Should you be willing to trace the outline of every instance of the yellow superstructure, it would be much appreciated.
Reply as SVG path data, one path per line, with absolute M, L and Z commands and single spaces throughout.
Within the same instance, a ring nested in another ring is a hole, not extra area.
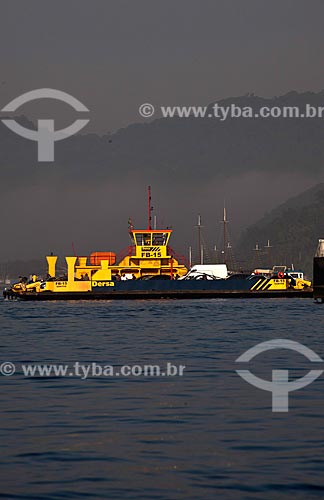
M 96 265 L 91 264 L 89 257 L 66 257 L 67 273 L 64 277 L 56 277 L 57 256 L 52 255 L 46 257 L 48 266 L 48 278 L 46 282 L 37 282 L 24 286 L 24 290 L 62 292 L 84 292 L 91 291 L 93 286 L 99 286 L 103 283 L 107 286 L 114 286 L 114 282 L 124 279 L 132 279 L 145 278 L 145 276 L 166 276 L 172 278 L 184 276 L 188 271 L 187 267 L 176 258 L 168 246 L 172 230 L 154 230 L 150 229 L 144 230 L 131 229 L 129 232 L 132 244 L 127 251 L 127 255 L 121 258 L 120 262 L 111 266 L 108 261 L 103 259 Z
M 108 261 L 102 260 L 100 265 L 91 265 L 86 257 L 79 257 L 74 265 L 75 271 L 75 278 L 80 279 L 85 276 L 88 280 L 101 279 L 119 279 L 124 275 L 128 277 L 140 278 L 149 275 L 159 276 L 160 275 L 166 275 L 170 277 L 180 277 L 185 275 L 188 270 L 186 266 L 173 256 L 168 244 L 172 230 L 135 230 L 133 229 L 129 231 L 132 244 L 127 250 L 126 255 L 117 263 L 113 265 L 108 265 Z M 102 275 L 108 276 L 105 278 L 98 278 Z M 49 272 L 51 276 L 54 274 Z
M 133 229 L 129 231 L 132 243 L 129 253 L 115 266 L 111 266 L 112 274 L 133 274 L 137 278 L 149 275 L 167 275 L 171 277 L 180 277 L 185 275 L 188 270 L 186 266 L 174 257 L 168 245 L 172 230 L 135 230 Z

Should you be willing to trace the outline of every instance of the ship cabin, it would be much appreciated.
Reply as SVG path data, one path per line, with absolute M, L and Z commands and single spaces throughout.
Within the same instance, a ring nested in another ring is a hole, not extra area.
M 129 232 L 132 243 L 135 247 L 136 251 L 136 256 L 142 258 L 166 258 L 168 251 L 168 245 L 172 231 L 173 230 L 134 230 L 134 229 Z
M 184 276 L 187 272 L 187 268 L 184 264 L 184 258 L 181 264 L 178 257 L 176 259 L 174 253 L 169 246 L 169 241 L 172 233 L 172 229 L 165 229 L 161 230 L 153 229 L 139 230 L 131 229 L 129 233 L 132 245 L 129 248 L 129 253 L 111 270 L 120 276 L 124 274 L 128 277 L 142 278 L 146 276 L 157 277 L 161 276 L 178 277 Z

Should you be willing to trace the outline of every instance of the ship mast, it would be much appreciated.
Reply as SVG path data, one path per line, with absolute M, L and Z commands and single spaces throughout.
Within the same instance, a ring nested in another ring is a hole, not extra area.
M 148 226 L 147 230 L 151 231 L 152 229 L 151 224 L 152 226 L 152 214 L 153 208 L 151 205 L 151 186 L 148 186 Z

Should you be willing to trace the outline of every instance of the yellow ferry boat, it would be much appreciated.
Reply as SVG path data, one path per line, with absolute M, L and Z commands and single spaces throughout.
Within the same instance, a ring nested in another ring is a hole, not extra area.
M 67 275 L 58 277 L 56 269 L 58 257 L 54 255 L 47 256 L 48 272 L 45 280 L 39 280 L 35 275 L 30 282 L 19 282 L 4 292 L 4 298 L 19 298 L 25 300 L 112 299 L 155 298 L 181 298 L 285 296 L 309 296 L 312 292 L 311 283 L 302 277 L 295 278 L 284 268 L 269 275 L 253 274 L 247 275 L 224 272 L 224 264 L 206 266 L 211 270 L 209 274 L 202 271 L 203 266 L 195 266 L 189 271 L 184 258 L 177 255 L 169 245 L 172 229 L 151 229 L 151 192 L 149 187 L 148 196 L 148 228 L 143 230 L 135 229 L 129 220 L 129 232 L 131 243 L 124 255 L 119 260 L 114 252 L 94 252 L 89 256 L 66 256 Z

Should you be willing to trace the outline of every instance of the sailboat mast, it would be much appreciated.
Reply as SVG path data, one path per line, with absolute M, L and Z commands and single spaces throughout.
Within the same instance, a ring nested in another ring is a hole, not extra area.
M 226 225 L 228 221 L 227 222 L 226 215 L 226 211 L 225 202 L 224 200 L 223 215 L 223 255 L 223 261 L 224 265 L 226 263 L 226 259 L 227 239 L 227 230 Z
M 200 265 L 202 260 L 201 242 L 201 215 L 198 215 L 198 223 L 197 227 L 198 231 L 198 261 Z

